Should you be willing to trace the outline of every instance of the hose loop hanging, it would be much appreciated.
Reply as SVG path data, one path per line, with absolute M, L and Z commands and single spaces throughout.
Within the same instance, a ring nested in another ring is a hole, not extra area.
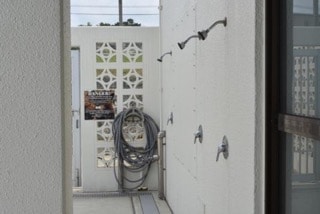
M 149 115 L 134 107 L 132 107 L 119 113 L 114 120 L 112 127 L 113 137 L 114 137 L 115 155 L 116 155 L 114 161 L 118 160 L 120 170 L 117 174 L 115 167 L 114 168 L 114 175 L 116 180 L 121 188 L 129 190 L 135 189 L 141 186 L 145 180 L 148 174 L 151 164 L 154 160 L 154 155 L 156 154 L 157 144 L 157 135 L 159 131 L 159 128 L 155 121 Z M 134 145 L 137 139 L 133 136 L 133 138 L 130 134 L 130 130 L 124 130 L 129 127 L 136 131 L 138 129 L 142 129 L 143 135 L 146 141 L 144 147 Z M 139 173 L 142 175 L 136 179 L 129 178 L 125 175 L 124 170 L 126 170 L 131 173 Z M 130 183 L 135 183 L 134 187 L 124 187 L 124 180 Z

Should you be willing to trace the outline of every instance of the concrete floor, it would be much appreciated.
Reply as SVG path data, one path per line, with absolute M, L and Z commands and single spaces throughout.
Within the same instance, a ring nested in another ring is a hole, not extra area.
M 73 201 L 73 213 L 76 214 L 172 214 L 166 202 L 158 198 L 158 192 L 142 192 L 144 193 L 125 194 L 111 193 L 113 194 L 108 193 L 100 194 L 102 193 L 92 194 L 88 194 L 82 193 L 74 194 Z M 157 208 L 152 211 L 147 211 L 145 204 L 141 203 L 140 195 L 145 195 L 152 199 L 151 206 L 154 202 Z

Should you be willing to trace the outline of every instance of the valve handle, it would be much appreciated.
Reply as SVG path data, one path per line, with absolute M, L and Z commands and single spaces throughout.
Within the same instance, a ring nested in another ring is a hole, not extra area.
M 223 153 L 224 158 L 227 159 L 229 155 L 229 148 L 228 141 L 226 137 L 227 136 L 224 136 L 222 142 L 218 147 L 218 150 L 216 158 L 216 163 L 219 159 L 220 153 Z

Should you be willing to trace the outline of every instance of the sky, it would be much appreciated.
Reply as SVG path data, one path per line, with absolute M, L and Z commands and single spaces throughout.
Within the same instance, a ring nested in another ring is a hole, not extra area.
M 119 21 L 118 11 L 118 0 L 71 0 L 71 26 L 73 27 L 81 25 L 85 25 L 89 22 L 93 25 L 97 25 L 102 22 L 112 24 L 114 24 Z M 123 6 L 123 22 L 130 18 L 134 19 L 135 23 L 139 23 L 143 26 L 159 26 L 159 9 L 158 11 L 159 0 L 122 0 Z M 310 14 L 313 12 L 313 0 L 293 0 L 294 5 L 293 10 L 295 13 Z
M 114 24 L 119 21 L 119 17 L 118 0 L 71 0 L 71 26 L 74 27 L 81 25 L 86 25 L 89 21 L 93 26 L 97 25 L 102 22 L 112 24 Z M 122 0 L 123 8 L 123 22 L 130 18 L 134 20 L 134 22 L 139 23 L 143 26 L 159 26 L 159 9 L 158 11 L 159 0 Z

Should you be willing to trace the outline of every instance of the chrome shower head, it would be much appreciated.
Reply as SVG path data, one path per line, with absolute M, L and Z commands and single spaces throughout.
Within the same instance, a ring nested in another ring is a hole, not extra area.
M 181 42 L 179 43 L 178 44 L 178 45 L 181 50 L 184 49 L 186 43 L 185 42 Z
M 192 38 L 199 38 L 200 39 L 199 35 L 193 35 L 189 37 L 185 40 L 186 41 L 180 42 L 179 41 L 178 45 L 181 50 L 184 49 L 185 46 L 188 41 Z
M 207 30 L 202 30 L 204 31 L 199 31 L 198 34 L 200 40 L 205 40 L 207 37 L 209 31 Z
M 199 39 L 201 40 L 205 40 L 207 38 L 208 34 L 212 28 L 216 26 L 218 24 L 223 24 L 225 27 L 227 24 L 227 19 L 225 16 L 225 19 L 221 20 L 219 20 L 213 23 L 208 29 L 201 31 L 198 32 Z
M 162 62 L 162 60 L 164 56 L 169 54 L 172 55 L 172 51 L 168 51 L 170 52 L 167 52 L 162 55 L 161 56 L 161 57 L 157 59 L 157 61 Z

